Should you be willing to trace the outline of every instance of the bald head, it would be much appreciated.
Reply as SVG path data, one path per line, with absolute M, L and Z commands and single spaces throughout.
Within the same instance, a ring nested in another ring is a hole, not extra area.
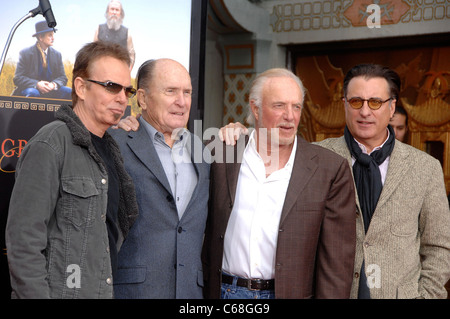
M 139 68 L 137 82 L 138 92 L 137 97 L 138 103 L 141 108 L 144 119 L 165 136 L 167 144 L 171 146 L 171 142 L 170 136 L 175 129 L 185 127 L 189 118 L 192 90 L 191 79 L 189 73 L 183 65 L 173 59 L 165 59 L 151 60 L 146 62 Z
M 174 60 L 166 58 L 159 59 L 154 59 L 148 60 L 141 65 L 137 73 L 136 84 L 136 89 L 148 89 L 152 81 L 154 80 L 156 72 L 165 72 L 165 70 L 177 70 L 182 73 L 190 75 L 189 74 L 185 67 L 180 63 Z

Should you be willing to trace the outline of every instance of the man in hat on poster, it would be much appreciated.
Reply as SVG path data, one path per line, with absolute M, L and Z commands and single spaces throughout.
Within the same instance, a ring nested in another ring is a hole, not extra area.
M 53 48 L 54 36 L 55 29 L 48 27 L 46 21 L 41 21 L 36 23 L 35 28 L 36 32 L 32 36 L 37 38 L 36 44 L 28 48 L 23 49 L 20 53 L 13 80 L 16 87 L 12 95 L 16 95 L 30 97 L 41 97 L 63 99 L 71 99 L 71 89 L 66 86 L 68 80 L 63 66 L 61 53 Z

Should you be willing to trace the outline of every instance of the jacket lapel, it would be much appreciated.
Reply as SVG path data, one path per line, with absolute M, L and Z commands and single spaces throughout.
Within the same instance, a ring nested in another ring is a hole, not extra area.
M 153 142 L 142 124 L 141 124 L 136 132 L 133 131 L 128 133 L 128 140 L 127 144 L 134 153 L 140 160 L 147 169 L 153 173 L 153 174 L 166 189 L 170 193 L 172 193 L 168 180 L 159 158 L 154 147 Z
M 345 140 L 344 136 L 341 137 L 336 139 L 336 143 L 331 145 L 330 149 L 347 160 L 348 161 L 353 180 L 354 184 L 355 185 L 354 179 L 353 172 L 353 168 L 352 157 L 350 152 L 345 141 Z M 361 210 L 359 202 L 359 198 L 357 192 L 355 191 L 356 201 L 356 203 L 359 213 Z M 355 190 L 356 190 L 356 186 L 355 186 Z
M 191 161 L 197 175 L 197 184 L 195 187 L 191 197 L 182 217 L 183 220 L 189 211 L 190 207 L 196 202 L 199 194 L 199 187 L 201 187 L 200 183 L 204 183 L 209 177 L 209 173 L 210 165 L 206 163 L 210 163 L 210 158 L 208 153 L 204 152 L 204 146 L 202 142 L 199 138 L 194 135 L 190 133 L 188 136 L 189 140 L 188 142 L 190 146 L 189 150 L 190 154 Z
M 409 168 L 408 160 L 406 160 L 409 155 L 408 151 L 401 142 L 396 141 L 392 154 L 391 154 L 386 178 L 375 212 L 384 204 L 398 186 L 402 179 L 402 177 Z M 347 159 L 351 168 L 352 168 L 352 158 L 345 141 L 344 137 L 340 137 L 331 149 L 338 154 Z M 359 211 L 361 211 L 357 191 L 356 194 L 356 201 Z
M 390 158 L 386 178 L 375 212 L 386 202 L 395 190 L 399 185 L 404 175 L 409 168 L 410 164 L 407 160 L 409 153 L 408 151 L 401 142 L 395 141 L 395 145 Z
M 294 165 L 292 171 L 281 215 L 280 225 L 285 219 L 297 200 L 298 197 L 317 169 L 317 164 L 312 160 L 316 156 L 307 142 L 301 138 L 297 136 L 297 148 L 294 161 Z
M 228 193 L 230 200 L 230 205 L 233 206 L 235 198 L 240 168 L 243 159 L 243 155 L 246 146 L 249 140 L 249 134 L 241 138 L 244 138 L 244 144 L 238 140 L 235 146 L 229 146 L 224 144 L 224 154 L 228 154 L 231 152 L 234 154 L 232 163 L 225 163 L 226 171 L 226 176 L 228 188 Z

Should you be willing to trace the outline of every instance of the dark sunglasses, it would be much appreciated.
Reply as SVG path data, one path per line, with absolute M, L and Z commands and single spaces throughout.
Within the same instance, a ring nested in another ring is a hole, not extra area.
M 348 100 L 346 98 L 346 100 L 350 105 L 352 108 L 356 109 L 360 109 L 363 105 L 366 100 L 370 109 L 375 110 L 379 109 L 382 105 L 388 101 L 393 99 L 392 97 L 385 100 L 384 101 L 380 99 L 374 98 L 364 99 L 356 97 Z
M 98 84 L 102 86 L 109 92 L 114 94 L 118 94 L 121 90 L 124 90 L 127 97 L 128 98 L 132 98 L 136 93 L 136 89 L 131 86 L 127 87 L 125 87 L 117 83 L 111 81 L 103 82 L 87 79 L 87 81 L 92 82 Z

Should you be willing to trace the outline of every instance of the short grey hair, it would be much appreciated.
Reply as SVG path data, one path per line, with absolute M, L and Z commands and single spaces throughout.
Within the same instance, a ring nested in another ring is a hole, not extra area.
M 287 77 L 292 79 L 296 82 L 300 89 L 302 93 L 302 101 L 304 101 L 305 93 L 305 89 L 303 84 L 299 77 L 289 70 L 284 68 L 272 68 L 258 75 L 254 80 L 251 87 L 249 97 L 248 114 L 247 119 L 247 123 L 251 125 L 255 125 L 255 118 L 250 106 L 251 100 L 257 106 L 260 112 L 263 110 L 261 109 L 262 103 L 262 95 L 264 86 L 267 81 L 272 78 L 279 77 Z

